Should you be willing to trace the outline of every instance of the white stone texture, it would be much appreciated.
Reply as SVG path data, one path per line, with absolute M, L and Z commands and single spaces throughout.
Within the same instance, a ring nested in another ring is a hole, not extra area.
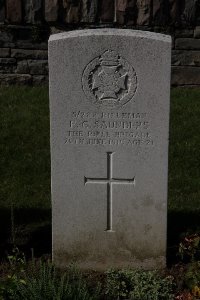
M 165 266 L 166 252 L 167 206 L 168 146 L 171 45 L 171 38 L 165 35 L 129 30 L 107 29 L 75 31 L 53 35 L 49 39 L 50 95 L 51 129 L 52 202 L 53 216 L 53 260 L 57 266 L 66 267 L 69 262 L 76 261 L 81 268 L 102 270 L 112 267 L 128 267 L 161 268 Z

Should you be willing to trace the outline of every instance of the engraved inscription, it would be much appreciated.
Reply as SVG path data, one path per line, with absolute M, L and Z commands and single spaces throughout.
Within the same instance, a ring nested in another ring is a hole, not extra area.
M 69 113 L 66 131 L 65 142 L 67 144 L 91 145 L 96 146 L 106 145 L 111 146 L 128 146 L 132 147 L 139 146 L 153 146 L 154 144 L 153 138 L 151 130 L 151 124 L 147 113 L 131 112 L 118 112 L 116 113 L 100 112 L 72 111 L 74 112 Z
M 134 177 L 130 179 L 114 178 L 112 173 L 113 167 L 113 160 L 112 160 L 114 153 L 110 152 L 107 152 L 107 177 L 105 178 L 90 178 L 84 177 L 84 181 L 85 185 L 89 183 L 98 184 L 106 184 L 107 188 L 107 226 L 106 231 L 111 232 L 113 231 L 112 213 L 113 209 L 112 210 L 113 205 L 112 196 L 112 188 L 113 184 L 130 184 L 135 185 L 135 179 Z
M 103 54 L 91 61 L 86 67 L 83 73 L 82 80 L 82 84 L 84 92 L 87 98 L 95 105 L 104 106 L 112 108 L 118 108 L 124 105 L 130 101 L 133 97 L 136 91 L 137 85 L 137 78 L 136 73 L 132 66 L 128 62 L 128 61 L 114 51 L 112 50 L 106 50 Z

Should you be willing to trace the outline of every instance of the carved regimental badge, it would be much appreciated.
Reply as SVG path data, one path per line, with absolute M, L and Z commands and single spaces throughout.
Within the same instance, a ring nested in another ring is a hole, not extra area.
M 119 55 L 114 51 L 110 50 L 106 50 L 103 54 L 96 58 L 91 61 L 86 67 L 83 73 L 82 80 L 82 84 L 84 92 L 86 96 L 93 104 L 98 105 L 114 108 L 120 107 L 124 105 L 132 99 L 136 91 L 137 85 L 137 77 L 135 71 L 128 61 Z

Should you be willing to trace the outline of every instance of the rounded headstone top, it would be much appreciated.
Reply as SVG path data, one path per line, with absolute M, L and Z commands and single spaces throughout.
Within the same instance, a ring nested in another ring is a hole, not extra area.
M 73 38 L 92 36 L 116 36 L 131 37 L 149 39 L 156 40 L 158 41 L 171 43 L 171 36 L 153 32 L 136 30 L 126 29 L 121 29 L 105 28 L 103 29 L 95 29 L 77 30 L 60 33 L 51 35 L 49 39 L 49 42 L 66 39 Z

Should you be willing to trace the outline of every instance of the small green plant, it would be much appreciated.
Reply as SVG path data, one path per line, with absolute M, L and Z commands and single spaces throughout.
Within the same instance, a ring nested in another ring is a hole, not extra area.
M 33 259 L 30 263 L 26 262 L 24 254 L 20 252 L 18 248 L 14 248 L 12 252 L 7 257 L 8 261 L 9 273 L 3 280 L 0 280 L 0 300 L 76 300 L 93 300 L 98 299 L 100 290 L 99 287 L 90 291 L 88 286 L 82 275 L 74 265 L 70 266 L 66 272 L 62 273 L 54 267 L 50 261 L 43 262 L 42 260 L 37 261 Z
M 9 266 L 9 270 L 10 272 L 4 280 L 0 282 L 0 300 L 3 299 L 15 299 L 14 295 L 18 285 L 24 285 L 25 283 L 24 278 L 23 280 L 24 275 L 26 262 L 24 254 L 16 247 L 12 250 L 12 252 L 7 257 L 8 262 Z
M 196 262 L 190 263 L 185 274 L 184 279 L 185 285 L 191 290 L 195 288 L 196 287 L 198 287 L 200 291 L 200 261 L 198 261 Z
M 24 253 L 20 251 L 17 247 L 14 247 L 10 255 L 9 253 L 7 257 L 9 263 L 10 269 L 12 272 L 14 274 L 22 272 L 24 272 L 24 267 L 26 263 L 26 261 Z
M 196 234 L 195 234 L 187 236 L 183 238 L 179 245 L 179 253 L 178 253 L 182 260 L 187 260 L 192 261 L 199 260 L 200 258 L 200 233 Z
M 174 299 L 173 289 L 174 287 L 173 277 L 170 276 L 165 278 L 160 277 L 158 273 L 155 271 L 131 270 L 127 269 L 128 270 L 109 270 L 106 274 L 107 277 L 106 282 L 106 293 L 109 299 L 123 299 L 146 300 L 167 300 Z
M 41 261 L 37 264 L 33 263 L 28 272 L 27 271 L 24 278 L 25 280 L 25 284 L 18 282 L 13 299 L 18 300 L 68 300 L 88 300 L 97 299 L 90 295 L 87 284 L 86 283 L 79 272 L 73 267 L 70 267 L 68 271 L 62 274 L 49 262 L 41 262 Z

